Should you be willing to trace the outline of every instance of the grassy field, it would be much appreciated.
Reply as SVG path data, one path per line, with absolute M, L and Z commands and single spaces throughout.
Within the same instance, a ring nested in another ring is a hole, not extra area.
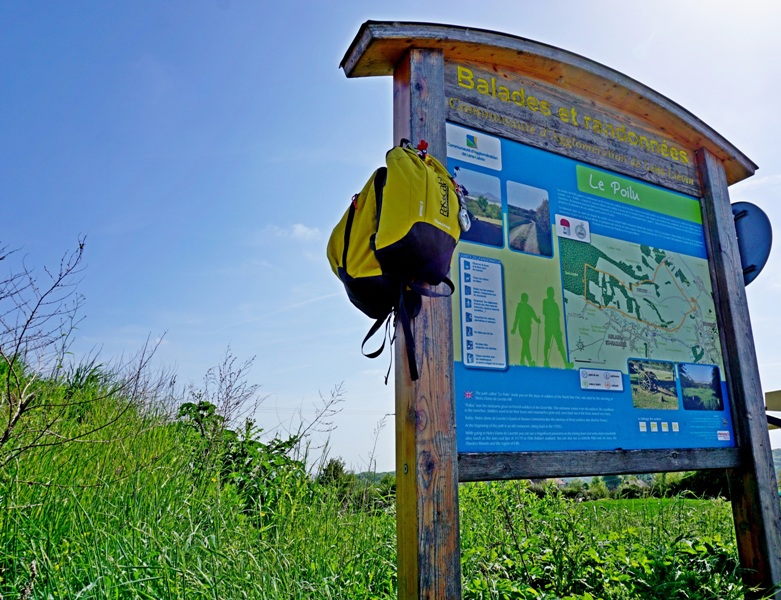
M 688 410 L 723 410 L 723 401 L 720 395 L 710 386 L 687 386 L 682 388 L 683 402 L 684 408 Z
M 389 599 L 396 598 L 394 478 L 359 478 L 341 468 L 338 460 L 313 469 L 302 453 L 303 438 L 294 437 L 259 443 L 253 422 L 231 425 L 200 392 L 178 411 L 159 411 L 153 398 L 136 405 L 95 385 L 75 390 L 65 387 L 56 393 L 79 401 L 61 430 L 87 430 L 107 413 L 123 415 L 109 426 L 75 441 L 25 449 L 6 464 L 0 476 L 0 595 L 4 599 Z M 741 598 L 744 592 L 739 575 L 730 507 L 726 501 L 673 498 L 622 500 L 608 499 L 579 501 L 552 487 L 543 490 L 523 481 L 464 484 L 460 489 L 463 590 L 466 599 L 571 598 Z M 591 493 L 605 493 L 604 484 L 594 481 Z M 28 430 L 20 430 L 17 439 L 23 449 Z M 69 384 L 50 382 L 50 392 Z

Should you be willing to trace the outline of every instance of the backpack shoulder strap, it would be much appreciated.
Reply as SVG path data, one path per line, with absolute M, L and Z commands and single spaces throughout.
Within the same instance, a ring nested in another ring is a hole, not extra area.
M 386 339 L 391 338 L 391 344 L 393 340 L 390 334 L 390 325 L 392 320 L 391 318 L 393 313 L 389 312 L 388 314 L 377 319 L 371 327 L 365 337 L 361 346 L 362 353 L 368 358 L 375 358 L 381 355 L 385 347 Z M 367 343 L 384 325 L 385 327 L 385 334 L 384 332 L 382 343 L 378 349 L 367 353 L 365 347 Z
M 404 285 L 401 285 L 398 312 L 398 317 L 404 333 L 406 353 L 410 372 L 410 379 L 413 381 L 417 380 L 419 377 L 415 352 L 415 342 L 411 328 L 411 319 L 405 298 L 405 294 Z
M 409 288 L 413 291 L 423 296 L 432 297 L 449 297 L 454 293 L 455 289 L 454 283 L 448 277 L 444 277 L 441 283 L 446 285 L 449 289 L 446 293 L 436 291 L 430 286 L 416 282 L 412 282 L 408 284 Z

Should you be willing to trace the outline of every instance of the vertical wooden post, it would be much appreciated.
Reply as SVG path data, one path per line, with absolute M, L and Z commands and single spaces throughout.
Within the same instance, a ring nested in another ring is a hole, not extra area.
M 749 586 L 758 587 L 757 597 L 763 597 L 781 583 L 781 513 L 760 381 L 732 212 L 729 200 L 727 179 L 722 163 L 709 151 L 703 149 L 697 152 L 698 165 L 704 191 L 703 216 L 706 240 L 713 270 L 714 290 L 722 328 L 722 342 L 732 404 L 734 408 L 735 426 L 744 466 L 730 471 L 731 500 L 741 565 L 747 571 L 744 579 Z M 774 598 L 781 599 L 781 591 L 776 591 Z
M 453 361 L 451 307 L 449 298 L 423 298 L 421 312 L 412 322 L 420 379 L 414 383 L 410 379 L 401 327 L 397 328 L 396 355 L 396 397 L 398 600 L 456 600 L 461 598 L 457 457 L 453 397 Z M 446 158 L 444 59 L 441 51 L 411 49 L 394 69 L 394 143 L 405 137 L 415 145 L 423 138 L 429 143 L 429 152 L 445 164 Z

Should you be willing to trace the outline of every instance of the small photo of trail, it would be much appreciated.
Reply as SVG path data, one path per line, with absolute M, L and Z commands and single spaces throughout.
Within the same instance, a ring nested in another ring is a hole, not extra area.
M 633 408 L 664 410 L 679 410 L 679 403 L 676 385 L 674 364 L 669 362 L 633 359 L 628 361 Z
M 678 372 L 682 395 L 683 406 L 685 410 L 724 411 L 724 406 L 720 374 L 718 366 L 695 364 L 685 364 L 678 364 Z
M 543 256 L 552 256 L 552 230 L 550 220 L 548 193 L 545 189 L 537 188 L 508 180 L 507 185 L 508 215 L 508 246 L 513 250 L 521 252 Z

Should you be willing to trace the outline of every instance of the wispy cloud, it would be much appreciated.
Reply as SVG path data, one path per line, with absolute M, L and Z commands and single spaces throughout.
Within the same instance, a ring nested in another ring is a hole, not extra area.
M 265 258 L 250 259 L 234 264 L 226 264 L 205 272 L 209 275 L 216 275 L 226 277 L 238 278 L 247 277 L 254 277 L 260 274 L 266 273 L 270 273 L 276 276 L 285 274 L 287 271 L 278 264 Z
M 290 234 L 293 239 L 304 241 L 316 241 L 322 239 L 322 233 L 319 228 L 311 228 L 301 224 L 295 224 L 291 226 Z
M 272 316 L 293 311 L 305 306 L 321 302 L 338 296 L 342 296 L 344 292 L 339 292 L 327 294 L 283 306 L 252 318 L 226 325 L 217 329 L 219 331 L 239 326 L 264 320 Z
M 757 190 L 770 189 L 781 186 L 781 174 L 774 174 L 767 176 L 755 176 L 742 181 L 731 187 L 730 190 L 732 196 L 740 195 L 747 191 L 756 192 Z
M 307 243 L 320 241 L 323 237 L 323 233 L 318 227 L 310 227 L 304 224 L 297 223 L 284 227 L 273 224 L 268 225 L 256 233 L 250 240 L 250 245 L 259 245 L 266 244 L 271 240 L 277 240 L 284 239 Z

